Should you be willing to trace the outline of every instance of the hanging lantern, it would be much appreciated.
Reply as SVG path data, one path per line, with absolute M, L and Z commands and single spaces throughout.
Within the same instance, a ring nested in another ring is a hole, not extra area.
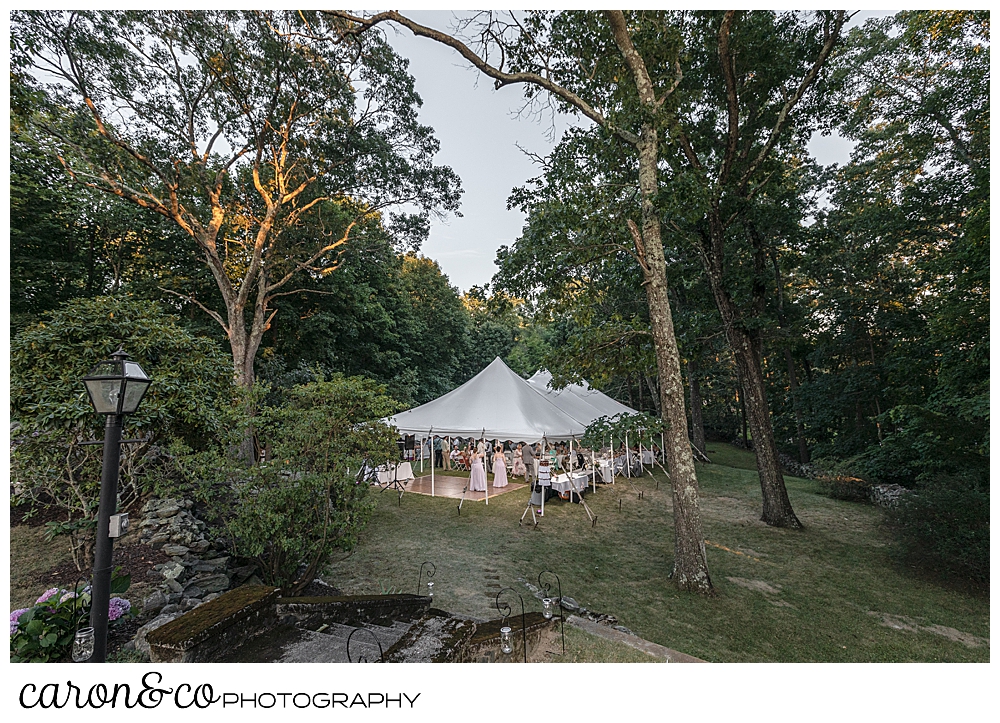
M 513 652 L 512 635 L 511 628 L 506 626 L 501 628 L 500 632 L 501 650 L 506 656 Z
M 72 651 L 72 660 L 75 662 L 84 662 L 90 660 L 94 653 L 95 645 L 95 633 L 93 627 L 85 627 L 78 630 L 75 634 Z
M 434 582 L 432 581 L 428 581 L 427 586 L 427 596 L 431 598 L 433 598 L 434 592 Z
M 551 619 L 553 616 L 553 600 L 550 598 L 545 598 L 542 600 L 543 612 L 543 617 L 546 619 Z

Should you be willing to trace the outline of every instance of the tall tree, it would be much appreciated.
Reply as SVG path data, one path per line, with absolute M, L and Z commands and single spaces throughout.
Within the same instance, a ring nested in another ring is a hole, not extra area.
M 430 129 L 417 123 L 416 109 L 420 102 L 404 62 L 375 35 L 347 50 L 309 33 L 327 22 L 320 14 L 297 12 L 174 11 L 54 12 L 30 11 L 11 16 L 15 67 L 30 68 L 48 81 L 49 107 L 33 115 L 32 129 L 75 181 L 160 215 L 179 227 L 209 270 L 220 293 L 221 309 L 188 291 L 168 290 L 203 309 L 227 333 L 237 382 L 247 387 L 254 382 L 254 360 L 264 333 L 275 320 L 275 299 L 299 292 L 293 281 L 303 275 L 323 276 L 337 268 L 339 253 L 360 221 L 378 216 L 396 234 L 417 240 L 426 233 L 428 213 L 457 208 L 459 182 L 450 169 L 432 165 L 438 145 Z M 417 214 L 389 213 L 389 209 L 405 202 L 417 207 Z M 318 235 L 291 233 L 305 224 L 321 230 Z
M 670 27 L 658 26 L 657 31 L 665 31 L 653 68 L 667 67 L 666 77 L 655 84 L 643 56 L 633 43 L 633 33 L 622 11 L 608 11 L 602 14 L 568 14 L 566 27 L 552 27 L 550 13 L 532 13 L 526 26 L 514 18 L 507 22 L 489 13 L 479 16 L 478 28 L 485 43 L 480 53 L 455 36 L 421 25 L 393 10 L 365 17 L 342 11 L 330 11 L 330 15 L 343 21 L 342 36 L 356 41 L 378 24 L 390 22 L 404 26 L 416 34 L 449 46 L 495 82 L 497 88 L 512 84 L 526 84 L 528 97 L 544 91 L 565 109 L 581 114 L 606 130 L 612 137 L 629 145 L 638 156 L 640 196 L 636 215 L 621 221 L 629 228 L 643 272 L 656 355 L 663 415 L 668 424 L 666 450 L 673 490 L 675 546 L 674 578 L 682 589 L 711 592 L 698 500 L 698 484 L 687 434 L 683 381 L 668 296 L 660 219 L 657 207 L 661 133 L 670 125 L 665 122 L 671 98 L 682 77 L 677 57 L 676 32 Z M 581 36 L 597 42 L 588 61 L 612 54 L 623 64 L 628 85 L 603 73 L 567 60 L 562 44 L 565 40 L 574 45 Z M 499 63 L 490 63 L 491 47 L 500 57 Z

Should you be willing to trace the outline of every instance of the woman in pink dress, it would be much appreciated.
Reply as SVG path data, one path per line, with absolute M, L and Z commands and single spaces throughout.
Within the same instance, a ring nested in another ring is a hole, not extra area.
M 471 468 L 469 490 L 472 491 L 487 491 L 487 482 L 484 464 L 484 453 L 476 451 L 472 453 L 472 464 Z
M 505 459 L 502 446 L 498 445 L 493 457 L 493 467 L 494 479 L 493 484 L 494 488 L 501 488 L 508 485 L 506 462 Z

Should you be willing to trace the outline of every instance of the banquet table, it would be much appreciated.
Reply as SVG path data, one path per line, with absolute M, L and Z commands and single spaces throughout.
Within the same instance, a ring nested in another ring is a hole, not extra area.
M 563 494 L 567 492 L 574 491 L 582 492 L 585 491 L 590 481 L 590 477 L 588 473 L 574 472 L 571 482 L 570 474 L 565 473 L 556 475 L 551 479 L 551 486 L 553 490 Z
M 383 486 L 390 484 L 394 481 L 402 482 L 414 479 L 414 476 L 410 462 L 403 462 L 395 466 L 389 465 L 383 465 L 377 469 L 378 483 Z
M 645 465 L 652 465 L 654 462 L 653 452 L 650 450 L 642 450 L 642 463 Z

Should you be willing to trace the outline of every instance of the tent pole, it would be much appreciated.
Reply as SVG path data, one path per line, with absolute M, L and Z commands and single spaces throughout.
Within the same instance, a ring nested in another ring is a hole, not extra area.
M 593 492 L 596 496 L 596 478 L 597 470 L 595 454 L 592 448 L 592 466 L 593 470 L 592 481 L 592 486 Z
M 544 518 L 544 510 L 546 494 L 546 491 L 544 487 L 541 487 L 541 510 L 540 515 Z M 546 453 L 547 441 L 545 436 L 543 434 L 543 447 L 542 452 L 544 456 Z M 550 468 L 549 472 L 550 480 L 551 485 L 551 479 L 552 471 Z
M 488 490 L 489 486 L 488 472 L 486 471 L 488 468 L 485 457 L 485 429 L 482 433 L 482 438 L 484 445 L 484 455 L 483 462 L 484 472 L 484 476 L 486 480 L 485 499 L 486 506 L 488 506 L 489 496 Z
M 434 435 L 430 431 L 429 434 L 431 434 L 431 451 L 432 451 L 431 458 L 431 478 L 432 494 L 432 498 L 434 495 L 435 480 L 434 469 L 433 441 Z
M 628 434 L 626 431 L 625 436 L 625 450 L 626 472 L 626 476 L 630 478 L 631 477 L 630 470 L 630 450 L 628 440 Z
M 420 460 L 420 471 L 422 475 L 423 473 L 424 451 L 424 439 L 422 436 L 420 439 L 420 447 L 421 451 Z

